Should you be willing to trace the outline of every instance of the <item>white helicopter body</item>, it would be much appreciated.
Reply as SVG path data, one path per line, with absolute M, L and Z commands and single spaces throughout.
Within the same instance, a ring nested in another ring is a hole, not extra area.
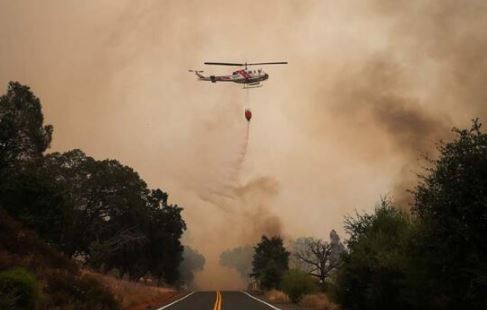
M 246 64 L 248 63 L 225 63 L 205 62 L 206 65 L 214 65 L 237 66 L 243 66 L 246 68 L 235 71 L 229 75 L 214 75 L 206 76 L 202 75 L 203 71 L 195 70 L 189 70 L 190 72 L 194 72 L 198 76 L 198 80 L 203 81 L 211 81 L 212 83 L 221 82 L 232 82 L 240 84 L 244 84 L 244 88 L 249 88 L 260 87 L 263 85 L 261 83 L 269 78 L 269 75 L 261 69 L 255 70 L 250 70 L 246 67 L 256 65 L 281 64 L 287 64 L 287 62 L 258 63 Z

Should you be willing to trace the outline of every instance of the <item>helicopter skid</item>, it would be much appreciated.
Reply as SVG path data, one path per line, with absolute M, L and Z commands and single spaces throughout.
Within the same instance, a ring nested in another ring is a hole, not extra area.
M 259 83 L 257 84 L 245 84 L 243 88 L 244 89 L 259 88 L 263 86 L 263 85 Z

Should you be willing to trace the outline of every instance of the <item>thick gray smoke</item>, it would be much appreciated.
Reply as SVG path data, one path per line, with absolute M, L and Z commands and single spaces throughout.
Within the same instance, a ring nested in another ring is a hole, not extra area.
M 276 236 L 284 234 L 280 218 L 274 213 L 270 207 L 274 199 L 279 193 L 279 186 L 276 180 L 268 177 L 260 177 L 252 179 L 241 185 L 236 183 L 231 186 L 207 193 L 202 199 L 219 208 L 226 213 L 226 215 L 237 221 L 242 228 L 239 232 L 237 237 L 239 242 L 245 243 L 258 241 L 262 235 Z
M 435 145 L 440 139 L 449 139 L 451 128 L 455 126 L 468 126 L 468 122 L 475 117 L 487 118 L 487 89 L 484 85 L 487 78 L 487 13 L 487 2 L 481 0 L 457 1 L 422 1 L 418 0 L 390 1 L 373 0 L 364 2 L 354 8 L 361 11 L 361 17 L 371 21 L 375 32 L 363 32 L 372 42 L 380 40 L 375 51 L 357 49 L 363 54 L 347 53 L 348 60 L 332 78 L 326 77 L 329 84 L 321 88 L 320 97 L 328 102 L 325 108 L 316 106 L 319 112 L 332 114 L 334 118 L 347 121 L 337 123 L 335 129 L 348 132 L 339 134 L 344 141 L 351 140 L 350 150 L 356 149 L 369 161 L 384 161 L 387 157 L 397 159 L 401 164 L 391 188 L 384 189 L 384 193 L 390 193 L 397 204 L 408 205 L 410 198 L 406 192 L 418 181 L 416 176 L 425 164 L 424 156 L 435 157 Z M 377 36 L 381 32 L 377 27 L 384 27 L 384 34 Z
M 421 160 L 424 156 L 433 156 L 436 144 L 440 139 L 448 137 L 452 125 L 444 115 L 426 111 L 422 102 L 408 91 L 406 78 L 399 65 L 390 60 L 388 55 L 377 55 L 364 62 L 363 66 L 343 75 L 336 85 L 334 95 L 336 100 L 331 110 L 338 117 L 347 119 L 351 123 L 371 123 L 379 133 L 389 141 L 388 147 L 404 159 L 404 165 L 401 170 L 401 175 L 396 181 L 392 190 L 392 197 L 398 205 L 404 205 L 410 203 L 406 190 L 412 188 L 416 181 L 416 172 L 420 172 L 418 165 L 425 162 Z M 357 139 L 365 138 L 358 135 Z M 386 154 L 378 154 L 382 156 Z
M 448 0 L 439 2 L 409 1 L 399 1 L 394 5 L 386 4 L 387 1 L 375 1 L 379 14 L 384 13 L 394 20 L 389 57 L 396 55 L 397 49 L 404 49 L 409 53 L 393 63 L 398 67 L 404 66 L 405 61 L 410 62 L 409 66 L 416 66 L 414 75 L 409 79 L 417 79 L 415 87 L 420 87 L 424 96 L 416 95 L 411 98 L 413 102 L 396 103 L 395 107 L 384 105 L 388 112 L 393 111 L 399 118 L 389 117 L 390 113 L 385 114 L 386 130 L 394 129 L 392 135 L 397 145 L 397 149 L 405 153 L 407 162 L 402 170 L 419 167 L 414 159 L 421 155 L 434 155 L 435 143 L 442 139 L 448 139 L 450 135 L 449 129 L 458 124 L 458 116 L 469 118 L 480 117 L 485 120 L 487 116 L 487 89 L 484 85 L 487 78 L 487 38 L 485 30 L 487 26 L 487 2 L 479 0 L 459 1 Z M 400 201 L 404 201 L 402 193 L 408 187 L 417 182 L 417 178 L 403 177 L 397 181 L 395 191 Z M 400 94 L 401 98 L 407 98 L 408 94 L 414 93 L 406 87 Z M 433 79 L 429 79 L 430 70 L 437 71 Z M 402 77 L 401 72 L 396 72 L 393 76 Z M 426 106 L 436 106 L 434 111 Z M 397 85 L 392 85 L 391 90 L 397 89 Z M 395 103 L 393 99 L 388 103 Z

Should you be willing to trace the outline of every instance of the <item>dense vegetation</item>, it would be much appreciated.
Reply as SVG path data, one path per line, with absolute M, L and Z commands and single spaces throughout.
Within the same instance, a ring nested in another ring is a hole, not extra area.
M 178 268 L 182 259 L 183 249 L 180 239 L 186 227 L 181 215 L 182 208 L 168 203 L 168 194 L 159 189 L 151 190 L 133 169 L 114 160 L 96 160 L 79 150 L 58 153 L 44 154 L 52 139 L 53 127 L 44 123 L 41 104 L 28 87 L 12 81 L 5 95 L 0 97 L 0 209 L 33 231 L 50 246 L 90 267 L 103 272 L 116 271 L 121 277 L 125 275 L 134 280 L 149 274 L 161 283 L 176 283 L 179 278 Z
M 271 289 L 280 287 L 281 282 L 284 274 L 288 269 L 289 257 L 289 253 L 284 247 L 282 238 L 276 236 L 268 238 L 265 234 L 255 248 L 255 253 L 253 257 L 252 268 L 252 276 L 259 280 L 260 286 L 264 289 Z
M 41 296 L 39 284 L 36 277 L 22 268 L 14 268 L 0 272 L 0 309 L 7 309 L 16 307 L 21 308 L 34 309 L 40 307 Z
M 287 294 L 292 302 L 295 303 L 299 302 L 302 299 L 303 295 L 311 293 L 317 290 L 317 284 L 315 280 L 307 273 L 303 271 L 296 269 L 291 269 L 284 274 L 282 281 L 282 287 L 283 291 Z
M 11 218 L 4 210 L 0 209 L 0 309 L 118 309 L 119 305 L 107 289 L 92 277 L 82 275 L 78 266 L 74 261 L 63 255 L 37 237 L 35 233 L 25 228 L 19 223 Z
M 114 160 L 97 160 L 77 150 L 60 153 L 44 154 L 52 139 L 53 127 L 44 124 L 40 102 L 28 88 L 18 83 L 10 83 L 6 94 L 0 98 L 0 308 L 31 308 L 116 309 L 118 305 L 111 295 L 94 279 L 82 275 L 73 259 L 102 272 L 114 271 L 133 280 L 148 274 L 165 283 L 190 282 L 194 275 L 188 271 L 201 269 L 205 259 L 190 247 L 185 251 L 186 263 L 182 265 L 183 249 L 180 239 L 186 227 L 181 215 L 182 208 L 168 203 L 168 195 L 160 189 L 150 189 L 134 170 Z M 430 160 L 430 165 L 413 190 L 414 202 L 410 211 L 383 199 L 372 214 L 358 214 L 345 220 L 345 229 L 349 235 L 345 250 L 336 233 L 330 235 L 330 242 L 310 238 L 298 240 L 291 250 L 298 270 L 288 270 L 290 254 L 284 246 L 282 238 L 264 236 L 255 248 L 239 248 L 221 254 L 222 264 L 238 268 L 244 275 L 249 273 L 248 258 L 253 255 L 251 276 L 265 289 L 283 288 L 296 303 L 305 294 L 314 290 L 321 280 L 321 289 L 328 290 L 345 309 L 487 309 L 487 241 L 487 134 L 482 132 L 480 123 L 476 119 L 470 129 L 455 130 L 456 139 L 438 145 L 439 159 Z M 242 261 L 235 261 L 232 256 L 247 257 Z
M 339 302 L 347 309 L 487 309 L 487 244 L 485 240 L 487 229 L 487 135 L 481 132 L 481 125 L 476 119 L 471 129 L 459 130 L 455 128 L 456 137 L 452 142 L 439 144 L 440 157 L 436 160 L 430 160 L 431 166 L 420 179 L 421 181 L 413 191 L 414 203 L 411 213 L 400 211 L 388 201 L 384 201 L 378 206 L 373 214 L 359 214 L 346 220 L 346 228 L 350 236 L 347 252 L 337 278 L 336 289 Z
M 345 248 L 335 230 L 330 231 L 330 242 L 310 237 L 302 237 L 292 241 L 290 245 L 291 255 L 290 265 L 294 268 L 305 272 L 319 281 L 321 287 L 325 290 L 328 280 L 328 278 L 334 274 L 341 264 L 341 254 L 344 252 Z
M 415 269 L 414 261 L 415 256 L 411 249 L 414 230 L 410 218 L 406 213 L 392 207 L 389 201 L 384 200 L 376 209 L 374 214 L 370 215 L 357 214 L 357 217 L 346 219 L 346 228 L 350 235 L 348 246 L 349 250 L 343 257 L 342 265 L 337 278 L 337 286 L 339 301 L 348 309 L 383 309 L 393 305 L 401 309 L 411 307 L 411 293 L 406 290 L 407 286 L 416 284 L 418 275 Z
M 244 258 L 243 253 L 249 252 L 254 255 L 251 261 L 252 273 L 246 273 L 251 276 L 257 286 L 252 288 L 267 290 L 282 289 L 293 303 L 299 302 L 305 295 L 321 290 L 327 290 L 329 282 L 328 278 L 334 276 L 341 263 L 341 254 L 346 250 L 335 230 L 331 230 L 330 235 L 330 242 L 310 237 L 297 238 L 288 245 L 289 251 L 284 247 L 282 238 L 276 236 L 272 237 L 262 236 L 261 242 L 256 245 L 252 251 L 247 251 L 247 247 L 237 248 L 223 252 L 220 258 L 220 263 L 225 266 L 235 268 L 247 265 L 245 261 L 237 259 L 237 254 Z
M 321 290 L 325 290 L 346 309 L 487 309 L 487 241 L 487 135 L 481 131 L 481 125 L 478 120 L 474 120 L 472 127 L 464 130 L 454 129 L 457 137 L 448 143 L 442 142 L 438 145 L 439 157 L 435 160 L 428 159 L 429 167 L 419 178 L 419 184 L 411 191 L 414 199 L 412 207 L 396 206 L 387 198 L 382 200 L 371 214 L 358 214 L 345 218 L 345 229 L 349 236 L 346 249 L 332 231 L 330 243 L 314 238 L 300 238 L 291 243 L 291 264 L 294 269 L 286 272 L 289 253 L 282 247 L 282 239 L 264 237 L 257 246 L 253 264 L 254 270 L 253 274 L 262 289 L 282 288 L 295 303 L 312 290 L 319 282 L 313 281 L 312 276 L 321 281 Z

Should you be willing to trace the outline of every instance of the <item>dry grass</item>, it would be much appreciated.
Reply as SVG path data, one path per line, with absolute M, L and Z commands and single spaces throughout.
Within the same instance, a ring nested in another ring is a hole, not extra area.
M 330 302 L 326 294 L 322 293 L 318 293 L 314 294 L 309 294 L 304 296 L 300 302 L 300 305 L 304 306 L 322 310 L 340 310 L 339 306 Z
M 265 291 L 264 298 L 272 303 L 276 303 L 280 304 L 289 303 L 290 301 L 288 297 L 284 292 L 277 290 L 274 289 L 266 292 Z
M 159 305 L 176 296 L 178 293 L 175 289 L 152 286 L 120 279 L 115 277 L 104 275 L 90 271 L 84 270 L 83 273 L 94 277 L 106 286 L 120 303 L 123 309 L 135 309 L 140 308 L 137 306 L 145 305 L 141 308 L 149 308 L 152 304 Z

